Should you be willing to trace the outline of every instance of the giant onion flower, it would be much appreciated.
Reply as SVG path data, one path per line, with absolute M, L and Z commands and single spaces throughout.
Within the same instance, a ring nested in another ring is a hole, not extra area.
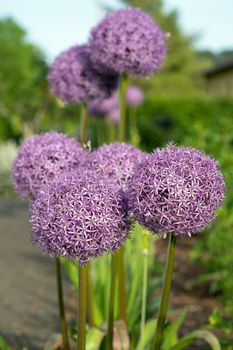
M 117 75 L 108 73 L 108 74 L 97 72 L 89 57 L 90 48 L 86 45 L 79 46 L 77 45 L 61 53 L 55 60 L 51 66 L 48 78 L 53 94 L 65 103 L 69 104 L 73 104 L 82 102 L 86 103 L 91 100 L 97 98 L 105 98 L 111 94 L 112 90 L 116 88 L 117 84 Z
M 121 143 L 116 142 L 109 144 L 105 144 L 96 150 L 89 154 L 88 160 L 89 164 L 89 168 L 104 177 L 108 178 L 116 187 L 126 190 L 128 186 L 128 183 L 132 176 L 135 164 L 141 160 L 144 156 L 144 153 L 135 147 L 131 145 L 126 143 Z
M 130 229 L 130 223 L 127 218 L 126 204 L 123 192 L 118 190 L 107 181 L 86 170 L 82 170 L 63 176 L 56 180 L 50 185 L 44 186 L 31 206 L 31 217 L 30 221 L 32 228 L 33 236 L 33 240 L 42 250 L 46 254 L 54 256 L 61 256 L 71 259 L 78 259 L 80 264 L 84 264 L 91 259 L 99 256 L 105 252 L 114 252 L 121 246 L 127 237 Z
M 159 69 L 163 63 L 166 51 L 165 39 L 165 35 L 150 16 L 138 8 L 127 8 L 116 11 L 110 13 L 92 30 L 90 40 L 90 56 L 95 66 L 100 72 L 107 71 L 113 71 L 117 73 L 125 73 L 134 76 L 145 76 L 150 75 Z
M 83 162 L 87 152 L 80 145 L 75 139 L 67 137 L 66 135 L 56 132 L 50 132 L 43 134 L 34 136 L 23 143 L 20 148 L 16 159 L 13 166 L 13 180 L 15 188 L 23 198 L 35 198 L 42 186 L 50 182 L 63 173 L 63 172 L 78 168 Z
M 204 229 L 215 219 L 215 213 L 221 204 L 224 197 L 224 191 L 225 187 L 223 178 L 216 161 L 200 151 L 190 147 L 177 147 L 171 144 L 163 149 L 157 149 L 150 155 L 144 158 L 141 163 L 137 166 L 130 182 L 128 194 L 129 204 L 131 215 L 143 225 L 154 232 L 163 234 L 172 233 L 176 235 L 191 235 Z

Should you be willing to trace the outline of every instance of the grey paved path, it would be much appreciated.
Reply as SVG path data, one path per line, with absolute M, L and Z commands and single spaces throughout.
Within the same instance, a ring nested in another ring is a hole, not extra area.
M 27 345 L 30 350 L 42 350 L 44 342 L 50 334 L 59 330 L 56 302 L 56 286 L 54 276 L 54 267 L 53 260 L 42 256 L 39 250 L 31 245 L 30 229 L 28 223 L 28 212 L 27 205 L 19 201 L 0 199 L 0 335 L 5 337 L 11 345 L 13 349 L 21 350 L 24 345 Z M 66 298 L 70 291 L 67 279 L 64 286 Z

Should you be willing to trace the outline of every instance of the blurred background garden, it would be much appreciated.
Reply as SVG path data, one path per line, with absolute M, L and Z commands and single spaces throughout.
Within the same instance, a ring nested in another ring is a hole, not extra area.
M 115 1 L 88 0 L 79 3 L 69 0 L 31 2 L 27 0 L 1 0 L 0 15 L 0 229 L 5 231 L 0 250 L 3 259 L 10 254 L 11 239 L 7 221 L 16 220 L 10 224 L 15 235 L 22 233 L 16 230 L 27 230 L 26 223 L 25 205 L 20 202 L 12 187 L 11 170 L 20 143 L 28 137 L 37 133 L 52 130 L 56 130 L 79 138 L 80 122 L 80 106 L 65 106 L 50 93 L 47 78 L 49 66 L 53 59 L 68 46 L 87 40 L 89 31 L 104 15 L 107 11 L 129 5 L 139 7 L 150 14 L 165 32 L 169 33 L 167 58 L 161 72 L 147 79 L 134 78 L 130 80 L 130 84 L 139 86 L 145 94 L 145 99 L 136 112 L 137 121 L 133 128 L 128 129 L 127 141 L 149 152 L 172 141 L 179 145 L 193 146 L 213 155 L 219 162 L 227 183 L 227 195 L 217 221 L 210 230 L 200 234 L 194 239 L 181 241 L 178 248 L 173 291 L 171 303 L 174 310 L 188 309 L 184 325 L 190 331 L 205 324 L 219 336 L 224 349 L 232 349 L 233 309 L 233 64 L 232 16 L 233 6 L 231 0 L 196 1 L 192 0 L 130 0 L 121 2 Z M 11 301 L 4 302 L 4 293 L 8 293 L 4 285 L 3 275 L 17 264 L 17 256 L 11 256 L 0 270 L 1 276 L 0 288 L 1 292 L 0 309 L 0 334 L 21 347 L 30 343 L 25 335 L 23 343 L 11 332 L 27 335 L 27 330 L 12 328 L 9 320 L 4 319 Z M 88 138 L 93 149 L 108 138 L 109 126 L 104 118 L 93 117 L 89 119 Z M 155 269 L 160 272 L 160 262 L 164 260 L 165 248 L 163 242 L 155 242 L 154 253 L 157 261 Z M 161 282 L 154 279 L 150 287 L 156 291 Z M 16 252 L 20 244 L 19 237 L 12 245 Z M 205 349 L 199 343 L 188 349 Z M 41 347 L 32 343 L 30 349 L 40 349 Z M 69 307 L 72 311 L 72 295 Z M 18 313 L 19 321 L 21 312 L 19 306 Z M 43 325 L 43 316 L 39 315 Z M 4 239 L 8 240 L 5 246 Z

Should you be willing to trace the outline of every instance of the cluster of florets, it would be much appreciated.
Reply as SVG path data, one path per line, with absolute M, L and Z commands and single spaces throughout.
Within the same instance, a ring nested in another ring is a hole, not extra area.
M 127 217 L 126 203 L 123 192 L 116 189 L 112 184 L 88 171 L 83 170 L 60 178 L 53 182 L 51 186 L 45 186 L 31 205 L 31 217 L 30 221 L 33 233 L 33 241 L 41 248 L 44 253 L 54 256 L 61 256 L 71 259 L 78 259 L 80 264 L 84 264 L 92 258 L 98 257 L 105 252 L 113 253 L 122 245 L 127 237 L 130 230 L 130 223 Z
M 105 98 L 110 95 L 117 85 L 117 75 L 108 73 L 108 74 L 101 73 L 96 71 L 89 57 L 90 53 L 90 48 L 86 45 L 81 46 L 75 46 L 61 53 L 55 60 L 51 66 L 48 78 L 53 94 L 63 101 L 64 103 L 75 104 L 73 103 L 87 102 L 95 98 Z
M 126 95 L 126 102 L 128 106 L 136 107 L 137 106 L 141 105 L 144 99 L 144 95 L 142 90 L 138 87 L 136 86 L 130 86 L 127 88 Z
M 50 132 L 43 134 L 34 136 L 24 142 L 20 148 L 16 159 L 13 166 L 13 181 L 16 189 L 23 198 L 35 198 L 42 186 L 50 182 L 63 173 L 79 167 L 85 159 L 86 152 L 76 140 L 58 132 Z
M 145 155 L 143 152 L 129 144 L 125 143 L 120 143 L 117 142 L 109 144 L 105 144 L 96 150 L 89 154 L 88 161 L 88 165 L 91 170 L 100 175 L 110 180 L 115 186 L 124 190 L 128 189 L 128 184 L 133 174 L 134 169 L 135 165 L 143 159 Z
M 201 231 L 211 223 L 215 217 L 215 212 L 222 202 L 225 188 L 224 181 L 216 161 L 203 153 L 190 147 L 178 147 L 170 145 L 164 149 L 156 149 L 151 155 L 147 155 L 136 168 L 130 183 L 128 194 L 130 212 L 133 217 L 152 231 L 165 234 L 169 233 L 173 233 L 177 235 L 189 235 Z
M 118 95 L 115 92 L 113 95 L 107 98 L 103 99 L 95 99 L 91 101 L 88 105 L 88 110 L 91 116 L 98 117 L 107 117 L 111 120 L 116 124 L 119 122 L 120 116 L 120 103 Z M 142 91 L 139 87 L 135 86 L 130 86 L 127 88 L 126 95 L 126 104 L 129 106 L 134 107 L 138 106 L 143 102 L 144 96 L 143 92 Z
M 150 16 L 138 8 L 128 8 L 112 12 L 105 17 L 92 31 L 89 43 L 91 49 L 90 56 L 97 69 L 101 71 L 113 71 L 119 73 L 123 73 L 134 76 L 145 76 L 150 75 L 159 69 L 163 62 L 166 52 L 165 35 Z
M 105 99 L 96 99 L 90 102 L 90 103 L 88 106 L 88 108 L 90 115 L 98 117 L 104 117 L 109 115 L 112 111 L 121 109 L 120 108 L 120 105 L 118 96 L 115 94 L 113 94 L 113 95 Z

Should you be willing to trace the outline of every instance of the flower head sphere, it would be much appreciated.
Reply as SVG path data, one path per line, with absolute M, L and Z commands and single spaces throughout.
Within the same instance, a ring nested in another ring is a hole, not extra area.
M 127 8 L 112 12 L 105 17 L 92 31 L 89 43 L 91 48 L 90 52 L 90 56 L 97 69 L 99 66 L 100 71 L 107 70 L 114 71 L 118 73 L 123 73 L 134 76 L 146 76 L 150 75 L 159 69 L 163 62 L 166 52 L 165 35 L 150 16 L 138 8 Z
M 118 125 L 120 120 L 120 108 L 117 108 L 113 110 L 109 113 L 108 117 L 110 121 L 111 120 L 113 124 Z
M 129 86 L 126 92 L 126 101 L 128 106 L 136 107 L 137 106 L 141 105 L 144 99 L 144 95 L 142 91 L 139 87 L 135 86 Z
M 85 158 L 87 151 L 83 149 L 75 139 L 70 138 L 63 134 L 56 132 L 49 132 L 44 134 L 34 136 L 24 142 L 20 148 L 16 159 L 13 166 L 13 181 L 16 189 L 23 198 L 35 198 L 37 194 L 43 185 L 48 183 L 61 174 L 66 171 L 69 171 L 76 168 L 81 165 Z
M 56 180 L 51 184 L 43 187 L 36 200 L 32 202 L 30 223 L 32 227 L 33 237 L 34 243 L 40 247 L 44 253 L 53 256 L 63 256 L 69 259 L 78 259 L 80 264 L 84 264 L 91 259 L 99 256 L 105 252 L 114 252 L 123 244 L 128 235 L 131 226 L 127 216 L 125 199 L 122 191 L 118 191 L 107 181 L 103 181 L 101 178 L 86 170 L 82 171 L 78 171 L 64 176 Z
M 75 46 L 61 53 L 55 60 L 51 66 L 48 78 L 53 94 L 65 103 L 72 104 L 83 102 L 87 102 L 95 98 L 104 98 L 110 95 L 117 85 L 117 74 L 104 74 L 96 71 L 90 60 L 89 55 L 90 50 L 86 44 L 81 46 Z
M 151 154 L 146 157 L 135 169 L 128 192 L 129 208 L 131 215 L 142 224 L 149 229 L 155 232 L 164 234 L 173 233 L 177 235 L 190 235 L 200 231 L 207 227 L 215 217 L 215 212 L 222 202 L 225 188 L 224 181 L 216 161 L 200 151 L 190 147 L 177 147 L 173 145 L 169 145 L 163 149 L 157 149 Z
M 115 142 L 116 143 L 106 144 L 89 154 L 88 161 L 90 169 L 94 171 L 104 177 L 108 178 L 116 187 L 126 190 L 128 186 L 128 183 L 132 176 L 135 164 L 141 160 L 144 156 L 143 152 L 129 144 L 125 143 L 121 143 Z
M 90 103 L 88 106 L 89 113 L 93 116 L 100 117 L 104 117 L 110 114 L 112 110 L 114 110 L 121 107 L 120 106 L 118 96 L 115 94 L 113 94 L 113 95 L 107 98 L 103 99 L 96 99 L 90 102 Z

